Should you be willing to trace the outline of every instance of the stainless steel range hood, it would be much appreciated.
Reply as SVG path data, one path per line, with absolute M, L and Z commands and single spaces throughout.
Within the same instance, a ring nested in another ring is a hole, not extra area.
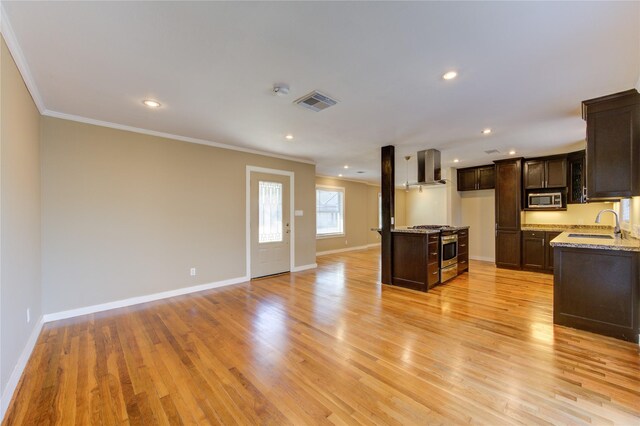
M 426 185 L 445 184 L 446 180 L 442 179 L 441 166 L 441 152 L 435 149 L 426 149 L 428 150 L 418 151 L 417 155 L 418 167 L 418 180 L 417 184 Z

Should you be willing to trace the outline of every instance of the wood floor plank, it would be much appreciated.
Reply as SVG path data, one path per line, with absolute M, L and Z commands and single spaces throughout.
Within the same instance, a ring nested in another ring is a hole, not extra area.
M 3 425 L 46 424 L 158 424 L 165 425 L 242 424 L 378 424 L 395 425 L 418 424 L 640 424 L 640 346 L 552 324 L 553 276 L 533 272 L 501 270 L 486 262 L 470 261 L 470 272 L 424 293 L 380 284 L 379 250 L 373 249 L 319 257 L 316 269 L 45 324 L 4 420 Z

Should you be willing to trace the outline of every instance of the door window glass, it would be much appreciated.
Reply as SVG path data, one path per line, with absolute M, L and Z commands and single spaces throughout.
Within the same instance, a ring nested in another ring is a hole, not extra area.
M 259 181 L 259 198 L 258 202 L 259 206 L 259 243 L 278 242 L 283 241 L 283 227 L 282 220 L 283 216 L 282 209 L 282 200 L 283 184 L 277 182 Z

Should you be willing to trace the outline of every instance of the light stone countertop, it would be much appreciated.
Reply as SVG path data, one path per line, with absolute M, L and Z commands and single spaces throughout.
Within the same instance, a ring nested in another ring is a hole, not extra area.
M 396 228 L 390 231 L 393 233 L 407 233 L 426 234 L 436 234 L 440 233 L 440 229 L 420 229 L 400 228 Z
M 612 231 L 608 230 L 597 230 L 573 229 L 575 230 L 565 231 L 557 237 L 550 241 L 551 247 L 562 247 L 581 248 L 620 251 L 629 251 L 640 252 L 640 240 L 627 236 L 624 238 L 605 239 L 582 237 L 570 237 L 569 234 L 590 234 L 613 235 Z
M 521 231 L 537 231 L 560 232 L 569 231 L 582 232 L 584 233 L 594 231 L 607 231 L 612 232 L 614 228 L 608 225 L 600 225 L 592 224 L 586 225 L 564 224 L 521 224 Z

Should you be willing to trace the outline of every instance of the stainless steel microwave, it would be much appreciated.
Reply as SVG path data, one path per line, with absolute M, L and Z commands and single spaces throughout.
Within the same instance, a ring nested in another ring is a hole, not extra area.
M 532 193 L 528 194 L 528 202 L 527 204 L 528 208 L 562 208 L 562 194 L 559 192 L 555 192 L 553 193 Z

